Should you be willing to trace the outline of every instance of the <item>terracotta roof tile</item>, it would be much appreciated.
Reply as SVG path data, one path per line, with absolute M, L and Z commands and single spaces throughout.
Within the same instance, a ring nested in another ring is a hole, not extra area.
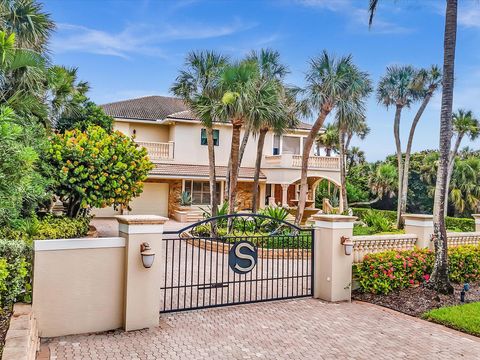
M 179 178 L 190 177 L 196 178 L 194 177 L 208 178 L 209 174 L 209 165 L 174 164 L 156 163 L 154 169 L 150 173 L 150 175 L 160 175 L 172 177 L 173 176 L 178 176 Z M 242 167 L 239 172 L 239 179 L 248 180 L 253 180 L 254 176 L 254 168 Z M 216 175 L 218 179 L 226 179 L 227 170 L 227 166 L 216 166 Z M 266 179 L 266 177 L 261 171 L 260 175 L 260 179 Z

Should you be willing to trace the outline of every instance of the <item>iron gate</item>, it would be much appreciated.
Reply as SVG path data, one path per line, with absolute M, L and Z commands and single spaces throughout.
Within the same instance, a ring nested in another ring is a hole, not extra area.
M 163 271 L 161 312 L 168 312 L 273 300 L 310 296 L 313 292 L 313 252 L 314 234 L 313 229 L 303 229 L 284 221 L 258 214 L 235 214 L 212 218 L 193 224 L 178 231 L 164 232 L 162 244 L 165 263 Z

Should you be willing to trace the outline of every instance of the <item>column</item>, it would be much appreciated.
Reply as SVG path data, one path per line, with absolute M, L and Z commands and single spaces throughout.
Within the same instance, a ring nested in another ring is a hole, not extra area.
M 289 184 L 281 184 L 282 190 L 282 207 L 287 207 L 288 205 L 288 190 Z
M 124 330 L 129 331 L 158 326 L 160 307 L 160 288 L 163 260 L 162 244 L 163 224 L 169 219 L 160 216 L 150 215 L 127 215 L 117 217 L 119 224 L 119 234 L 126 239 L 125 260 L 125 287 L 124 310 Z M 141 250 L 142 243 L 148 243 L 152 251 L 155 252 L 155 258 L 153 264 L 150 268 L 145 268 L 142 261 Z
M 266 183 L 259 183 L 259 204 L 258 208 L 261 209 L 265 208 L 266 190 Z
M 333 215 L 319 214 L 312 216 L 315 222 L 314 256 L 314 298 L 332 302 L 347 301 L 351 301 L 352 276 L 353 254 L 349 255 L 345 255 L 345 247 L 341 242 L 343 236 L 350 239 L 353 235 L 353 228 L 354 222 L 357 218 L 353 216 Z
M 480 214 L 472 214 L 472 216 L 475 220 L 475 232 L 480 232 Z
M 433 249 L 433 243 L 431 240 L 431 236 L 434 232 L 433 223 L 433 215 L 415 214 L 405 214 L 401 216 L 403 217 L 405 226 L 404 227 L 406 234 L 415 234 L 418 238 L 416 244 L 417 248 L 428 248 Z

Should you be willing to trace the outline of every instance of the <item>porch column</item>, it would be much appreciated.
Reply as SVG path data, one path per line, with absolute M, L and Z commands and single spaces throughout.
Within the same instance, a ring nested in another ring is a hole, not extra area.
M 433 243 L 431 240 L 431 236 L 434 232 L 433 223 L 433 215 L 415 214 L 405 214 L 401 217 L 403 217 L 405 224 L 405 233 L 409 234 L 413 234 L 417 235 L 417 239 L 416 246 L 419 248 L 428 248 L 433 249 Z
M 354 222 L 357 218 L 353 216 L 333 215 L 319 214 L 312 217 L 315 222 L 314 229 L 315 238 L 314 241 L 314 290 L 313 297 L 327 301 L 334 302 L 351 300 L 352 276 L 353 254 L 345 255 L 345 246 L 341 243 L 342 237 L 349 238 L 353 237 L 353 228 Z
M 343 207 L 343 197 L 342 192 L 340 187 L 339 190 L 339 214 L 342 214 L 343 213 L 345 209 Z
M 162 244 L 163 224 L 169 219 L 160 216 L 150 215 L 129 215 L 125 216 L 116 216 L 119 223 L 119 234 L 126 239 L 125 260 L 125 286 L 124 309 L 124 330 L 129 331 L 158 326 L 160 307 L 160 299 L 161 295 L 160 288 L 162 269 L 165 265 Z M 142 261 L 141 251 L 141 247 L 143 243 L 148 243 L 151 249 L 155 254 L 153 265 L 149 268 L 145 268 Z
M 480 214 L 472 214 L 472 216 L 475 220 L 475 230 L 476 232 L 480 232 Z
M 266 183 L 259 183 L 259 207 L 257 207 L 261 209 L 265 208 L 266 190 Z
M 289 184 L 281 184 L 282 190 L 282 207 L 287 207 L 288 205 L 288 190 Z

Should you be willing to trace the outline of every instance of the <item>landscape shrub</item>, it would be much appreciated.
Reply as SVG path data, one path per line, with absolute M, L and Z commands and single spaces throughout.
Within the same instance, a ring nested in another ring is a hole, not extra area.
M 32 247 L 23 241 L 13 240 L 0 240 L 0 306 L 4 306 L 17 301 L 31 302 L 31 276 L 33 252 Z
M 363 214 L 363 220 L 367 226 L 373 228 L 377 232 L 387 232 L 392 230 L 394 226 L 393 222 L 384 214 L 370 209 Z
M 432 251 L 425 249 L 418 249 L 410 251 L 391 251 L 374 254 L 365 255 L 363 262 L 353 265 L 354 278 L 359 281 L 360 291 L 381 294 L 387 294 L 393 291 L 413 286 L 429 280 L 429 275 L 432 271 L 434 256 Z M 452 247 L 448 249 L 449 257 L 449 266 L 450 280 L 455 283 L 472 282 L 480 280 L 480 245 L 468 245 L 464 246 Z
M 364 216 L 370 212 L 380 214 L 386 218 L 392 223 L 396 223 L 396 211 L 386 210 L 382 210 L 366 208 L 352 208 L 353 214 L 353 215 L 358 217 L 360 221 L 361 220 L 364 221 Z

